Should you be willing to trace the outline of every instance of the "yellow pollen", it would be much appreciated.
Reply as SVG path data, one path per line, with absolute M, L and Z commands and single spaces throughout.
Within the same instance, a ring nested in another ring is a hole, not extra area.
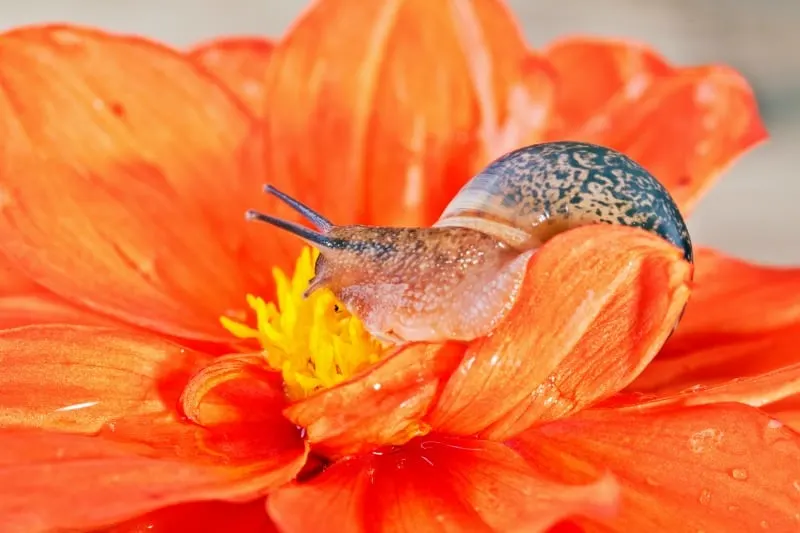
M 255 327 L 224 317 L 220 318 L 221 324 L 237 338 L 256 339 L 261 343 L 268 365 L 281 372 L 289 400 L 300 400 L 320 390 L 340 383 L 366 367 L 378 361 L 383 346 L 367 333 L 359 319 L 349 313 L 328 289 L 317 289 L 304 299 L 303 294 L 314 274 L 314 267 L 319 251 L 305 246 L 298 259 L 291 279 L 279 268 L 272 269 L 276 285 L 277 304 L 249 294 L 246 301 L 256 314 Z

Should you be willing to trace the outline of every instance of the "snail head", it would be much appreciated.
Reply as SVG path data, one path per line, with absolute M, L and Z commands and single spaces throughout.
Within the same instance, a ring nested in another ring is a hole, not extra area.
M 264 191 L 279 199 L 314 225 L 315 229 L 256 211 L 247 211 L 247 218 L 264 222 L 295 235 L 319 250 L 314 275 L 305 294 L 321 288 L 330 289 L 347 309 L 362 320 L 368 331 L 378 338 L 394 342 L 457 340 L 469 340 L 487 333 L 508 309 L 509 298 L 514 298 L 530 254 L 523 254 L 488 235 L 472 229 L 453 227 L 408 228 L 359 225 L 337 225 L 309 207 L 267 184 Z

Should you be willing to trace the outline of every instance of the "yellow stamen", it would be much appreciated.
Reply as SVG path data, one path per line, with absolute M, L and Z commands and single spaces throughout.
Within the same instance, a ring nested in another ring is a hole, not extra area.
M 268 365 L 282 373 L 288 397 L 292 400 L 302 399 L 322 389 L 336 385 L 378 360 L 382 349 L 381 344 L 367 333 L 361 322 L 338 303 L 332 292 L 326 289 L 315 290 L 307 299 L 302 296 L 313 276 L 318 251 L 305 246 L 299 257 L 291 279 L 280 269 L 272 269 L 276 285 L 277 305 L 252 295 L 247 295 L 247 303 L 256 313 L 256 325 L 252 327 L 222 316 L 221 324 L 236 337 L 246 339 L 257 339 L 263 348 Z

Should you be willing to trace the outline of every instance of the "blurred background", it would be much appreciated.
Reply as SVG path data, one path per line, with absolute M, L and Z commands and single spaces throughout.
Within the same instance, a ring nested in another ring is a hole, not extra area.
M 558 37 L 576 33 L 633 38 L 652 45 L 677 64 L 726 63 L 740 70 L 755 88 L 771 140 L 750 152 L 723 176 L 717 187 L 704 198 L 689 223 L 696 243 L 710 245 L 748 259 L 771 264 L 800 264 L 800 41 L 800 0 L 507 0 L 520 20 L 531 46 L 539 47 Z M 222 34 L 253 34 L 279 37 L 309 0 L 139 0 L 132 2 L 117 0 L 29 0 L 25 2 L 5 2 L 0 8 L 0 29 L 37 22 L 67 21 L 99 26 L 111 30 L 143 34 L 181 47 Z

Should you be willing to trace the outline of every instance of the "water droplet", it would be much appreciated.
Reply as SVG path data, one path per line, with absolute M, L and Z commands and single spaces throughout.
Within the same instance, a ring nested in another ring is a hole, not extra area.
M 761 528 L 764 529 L 769 529 L 769 524 L 766 520 L 762 520 L 760 523 Z
M 698 499 L 699 503 L 703 505 L 707 505 L 710 503 L 711 499 L 711 492 L 707 489 L 703 489 L 700 494 L 699 498 Z
M 748 474 L 746 470 L 744 469 L 739 468 L 735 468 L 731 471 L 731 475 L 734 479 L 739 480 L 745 480 L 748 478 Z
M 382 384 L 380 383 L 376 383 L 373 385 L 373 389 L 376 391 L 378 391 L 382 388 Z
M 799 492 L 800 492 L 800 480 L 795 480 L 792 482 L 792 486 Z
M 658 486 L 660 485 L 659 481 L 653 478 L 648 476 L 646 479 L 646 483 L 651 486 Z
M 780 420 L 774 419 L 770 419 L 767 425 L 769 429 L 779 429 L 783 427 L 785 425 Z
M 701 453 L 721 442 L 724 433 L 714 428 L 707 428 L 692 435 L 689 440 L 689 446 L 694 453 Z

